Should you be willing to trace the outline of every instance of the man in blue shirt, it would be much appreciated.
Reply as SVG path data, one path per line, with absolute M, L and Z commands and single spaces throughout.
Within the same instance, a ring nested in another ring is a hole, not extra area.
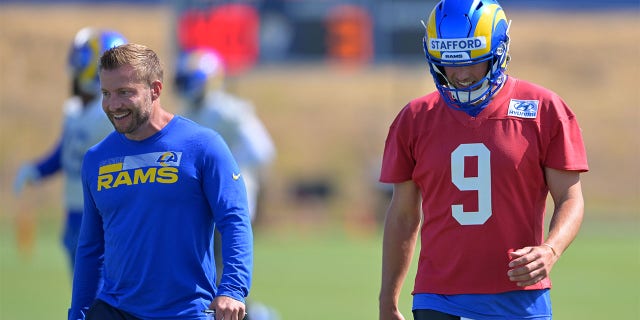
M 69 319 L 116 319 L 207 319 L 203 309 L 216 310 L 216 319 L 237 320 L 245 316 L 245 299 L 249 293 L 253 261 L 253 239 L 245 187 L 240 170 L 223 139 L 216 132 L 167 111 L 159 104 L 163 84 L 163 71 L 156 53 L 143 45 L 127 44 L 106 51 L 101 58 L 99 68 L 104 111 L 116 130 L 86 153 L 82 169 L 84 200 L 84 214 L 76 258 L 76 268 Z M 223 274 L 219 286 L 215 285 L 216 273 L 213 250 L 213 235 L 214 226 L 220 231 L 222 239 Z

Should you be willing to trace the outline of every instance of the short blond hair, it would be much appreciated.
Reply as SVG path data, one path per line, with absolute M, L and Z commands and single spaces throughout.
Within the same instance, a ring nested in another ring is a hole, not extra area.
M 127 43 L 110 49 L 104 52 L 99 61 L 99 71 L 106 70 L 113 70 L 126 65 L 130 65 L 135 69 L 138 80 L 150 84 L 155 80 L 163 81 L 163 68 L 159 58 L 153 50 L 144 45 L 132 43 Z

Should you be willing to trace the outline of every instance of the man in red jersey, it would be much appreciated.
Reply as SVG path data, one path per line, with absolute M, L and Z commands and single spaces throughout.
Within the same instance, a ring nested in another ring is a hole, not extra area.
M 382 277 L 379 305 L 380 320 L 404 319 L 398 308 L 399 295 L 420 233 L 421 248 L 413 293 L 413 315 L 415 320 L 438 319 L 552 319 L 549 272 L 578 233 L 583 217 L 584 205 L 579 174 L 588 170 L 585 148 L 575 115 L 559 96 L 547 89 L 505 74 L 509 58 L 509 22 L 500 5 L 495 0 L 441 0 L 429 16 L 423 43 L 425 54 L 438 91 L 413 100 L 402 109 L 391 125 L 385 146 L 380 181 L 393 184 L 394 190 L 384 226 Z M 553 216 L 545 239 L 544 218 L 546 199 L 550 192 L 554 202 Z

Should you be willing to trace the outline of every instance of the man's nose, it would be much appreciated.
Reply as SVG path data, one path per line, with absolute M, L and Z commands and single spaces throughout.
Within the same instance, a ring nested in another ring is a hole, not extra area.
M 452 80 L 456 81 L 457 82 L 466 82 L 472 80 L 472 74 L 469 69 L 470 68 L 464 67 L 460 67 L 455 69 L 452 75 Z
M 102 102 L 102 106 L 104 110 L 111 111 L 115 110 L 118 108 L 117 99 L 116 99 L 112 97 L 104 97 L 103 95 Z

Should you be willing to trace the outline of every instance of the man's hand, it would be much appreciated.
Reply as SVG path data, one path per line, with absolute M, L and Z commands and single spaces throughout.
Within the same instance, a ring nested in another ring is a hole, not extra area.
M 401 313 L 396 306 L 390 307 L 387 306 L 383 303 L 382 302 L 380 307 L 379 314 L 379 320 L 405 320 L 404 316 Z
M 510 259 L 508 275 L 510 280 L 517 283 L 518 286 L 523 287 L 535 284 L 548 277 L 554 264 L 558 258 L 550 247 L 543 245 L 539 246 L 525 247 L 509 253 Z
M 211 310 L 215 310 L 215 320 L 242 320 L 246 315 L 246 307 L 244 303 L 227 296 L 217 296 L 210 305 L 209 307 Z
M 23 191 L 24 187 L 28 184 L 33 183 L 39 179 L 40 175 L 38 171 L 34 165 L 30 164 L 26 164 L 21 166 L 18 172 L 14 181 L 14 194 L 18 195 Z

